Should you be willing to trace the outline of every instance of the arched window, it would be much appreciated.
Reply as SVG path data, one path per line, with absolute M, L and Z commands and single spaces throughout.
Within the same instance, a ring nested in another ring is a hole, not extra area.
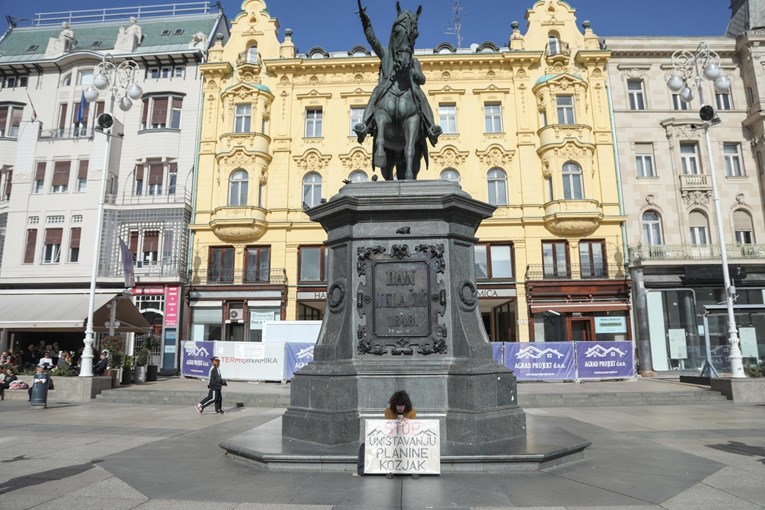
M 246 171 L 242 170 L 237 170 L 231 174 L 229 181 L 229 191 L 228 206 L 243 206 L 247 205 L 248 187 L 248 175 Z
M 247 63 L 252 64 L 256 64 L 258 61 L 258 55 L 259 55 L 257 46 L 252 46 L 248 49 L 247 54 Z
M 663 244 L 661 219 L 658 213 L 654 211 L 645 211 L 642 216 L 642 223 L 643 243 L 650 245 L 661 245 Z
M 362 182 L 366 182 L 368 181 L 368 177 L 366 173 L 364 171 L 360 170 L 355 170 L 350 174 L 349 179 L 352 183 Z
M 753 229 L 753 224 L 751 215 L 747 211 L 741 210 L 736 210 L 733 214 L 734 231 L 735 239 L 738 244 L 754 244 Z
M 499 206 L 508 205 L 507 190 L 507 176 L 504 170 L 497 168 L 493 168 L 487 173 L 488 193 L 488 201 L 490 204 Z
M 568 162 L 563 165 L 562 175 L 563 179 L 564 199 L 569 200 L 581 200 L 584 198 L 582 181 L 582 171 L 578 164 L 572 162 Z
M 309 208 L 314 207 L 320 204 L 322 192 L 322 178 L 318 173 L 312 172 L 305 175 L 303 179 L 303 208 Z
M 708 219 L 701 211 L 692 211 L 689 216 L 689 220 L 691 241 L 692 245 L 709 245 Z
M 453 182 L 459 184 L 460 182 L 460 175 L 456 169 L 452 168 L 447 168 L 442 171 L 440 175 L 440 179 L 443 180 Z
M 560 53 L 560 42 L 558 36 L 554 33 L 550 33 L 548 36 L 548 55 L 556 55 Z

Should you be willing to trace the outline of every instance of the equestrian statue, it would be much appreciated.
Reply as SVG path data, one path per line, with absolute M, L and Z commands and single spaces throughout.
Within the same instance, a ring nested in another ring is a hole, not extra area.
M 379 80 L 365 108 L 362 120 L 353 127 L 360 144 L 369 133 L 373 136 L 374 146 L 373 168 L 379 167 L 384 178 L 391 181 L 394 177 L 393 169 L 398 180 L 416 180 L 420 167 L 421 158 L 425 158 L 426 168 L 428 163 L 427 140 L 435 147 L 442 130 L 434 121 L 433 112 L 421 87 L 426 82 L 419 60 L 414 57 L 414 44 L 418 34 L 418 20 L 423 8 L 419 6 L 416 13 L 400 8 L 399 2 L 396 3 L 397 17 L 392 27 L 389 43 L 387 49 L 376 37 L 369 17 L 358 0 L 359 13 L 364 33 L 374 52 L 380 59 Z

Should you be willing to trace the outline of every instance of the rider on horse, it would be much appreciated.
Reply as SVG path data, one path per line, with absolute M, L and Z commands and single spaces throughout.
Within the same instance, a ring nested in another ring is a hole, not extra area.
M 423 91 L 420 86 L 424 84 L 426 79 L 418 59 L 413 56 L 414 42 L 418 35 L 417 28 L 417 20 L 422 10 L 422 6 L 418 8 L 416 15 L 408 10 L 402 11 L 397 1 L 398 16 L 393 25 L 390 46 L 386 49 L 376 37 L 369 17 L 361 6 L 359 1 L 359 13 L 366 38 L 377 56 L 381 59 L 379 80 L 365 108 L 362 121 L 355 125 L 353 129 L 358 138 L 358 142 L 362 143 L 366 135 L 372 133 L 374 121 L 374 111 L 379 101 L 391 87 L 391 83 L 395 78 L 396 72 L 400 70 L 403 65 L 408 65 L 415 101 L 422 118 L 425 134 L 434 147 L 442 130 L 434 121 L 433 112 Z M 403 63 L 397 56 L 393 48 L 393 40 L 396 35 L 397 30 L 404 32 L 411 30 L 409 49 L 410 57 L 407 63 Z

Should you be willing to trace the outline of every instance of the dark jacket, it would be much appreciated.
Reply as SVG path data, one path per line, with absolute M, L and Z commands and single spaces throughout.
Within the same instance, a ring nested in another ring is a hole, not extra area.
M 108 358 L 103 358 L 105 359 L 101 359 L 93 366 L 93 371 L 96 376 L 103 376 L 108 366 Z
M 210 370 L 209 376 L 208 389 L 219 390 L 223 387 L 227 385 L 226 381 L 222 377 L 220 373 L 220 368 L 212 367 Z

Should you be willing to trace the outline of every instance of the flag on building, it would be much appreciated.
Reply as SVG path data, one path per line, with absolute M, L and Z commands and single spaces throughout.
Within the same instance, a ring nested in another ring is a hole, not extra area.
M 27 90 L 27 94 L 29 101 L 30 105 L 32 109 L 32 113 L 31 122 L 35 122 L 36 121 L 38 117 L 30 96 L 28 91 Z
M 81 99 L 77 113 L 76 123 L 82 125 L 85 118 L 87 108 L 88 106 L 88 102 L 85 97 L 83 91 L 81 95 Z
M 134 287 L 135 283 L 133 260 L 133 255 L 128 246 L 120 237 L 119 240 L 122 260 L 125 284 L 128 289 Z

